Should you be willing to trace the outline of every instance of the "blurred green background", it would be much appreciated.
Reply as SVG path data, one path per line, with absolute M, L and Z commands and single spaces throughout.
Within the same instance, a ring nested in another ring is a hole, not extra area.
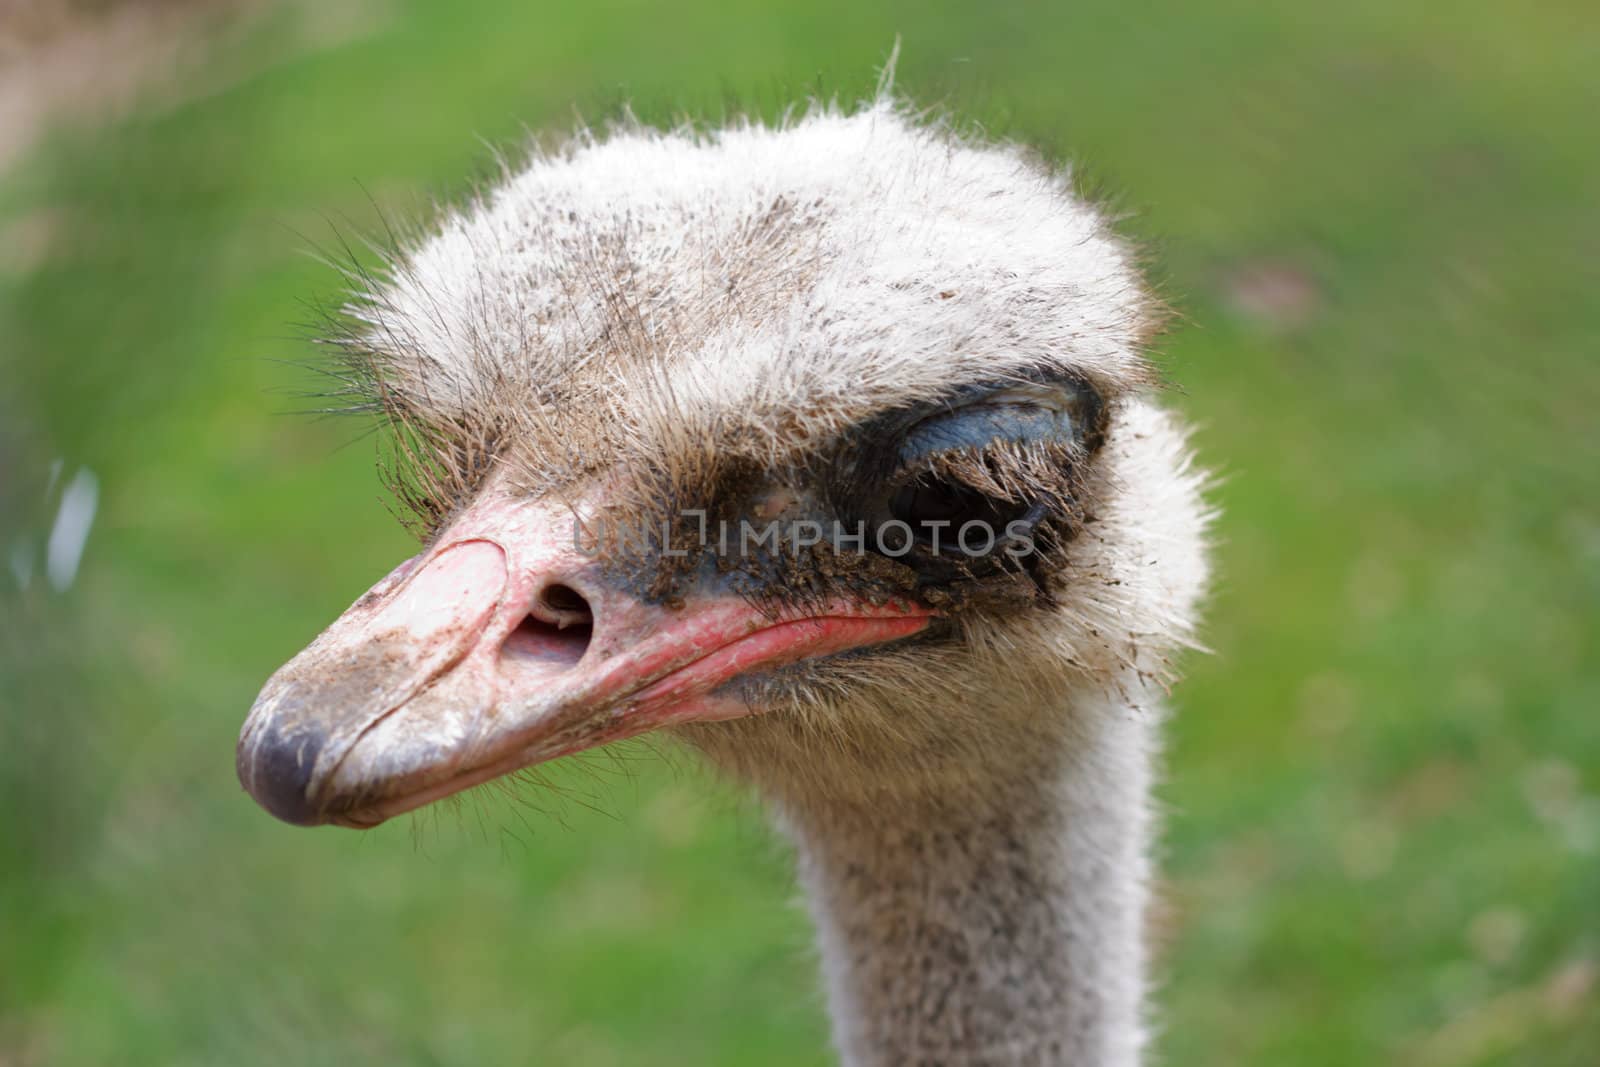
M 1078 163 L 1084 185 L 1111 195 L 1184 317 L 1161 350 L 1206 461 L 1225 476 L 1208 656 L 1192 658 L 1170 735 L 1159 959 L 1162 1061 L 1177 1064 L 1591 1065 L 1600 1062 L 1600 80 L 1600 19 L 1589 2 L 1291 5 L 1240 3 L 911 4 L 521 3 L 183 4 L 27 4 L 2 21 L 0 149 L 0 868 L 0 1064 L 825 1064 L 829 1053 L 808 933 L 787 866 L 753 802 L 711 781 L 688 757 L 638 748 L 555 770 L 565 793 L 483 799 L 364 835 L 280 826 L 238 791 L 231 748 L 246 708 L 268 674 L 410 549 L 373 477 L 374 443 L 354 421 L 297 416 L 312 304 L 337 300 L 338 277 L 304 251 L 427 214 L 534 130 L 603 118 L 627 100 L 648 120 L 761 111 L 813 94 L 865 95 L 896 34 L 904 39 L 898 86 L 911 97 Z M 99 497 L 80 566 L 46 573 L 47 538 L 94 483 Z

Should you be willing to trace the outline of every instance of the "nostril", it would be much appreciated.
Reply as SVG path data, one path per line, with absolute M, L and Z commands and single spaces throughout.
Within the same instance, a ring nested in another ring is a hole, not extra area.
M 592 636 L 593 614 L 588 600 L 574 588 L 562 583 L 551 583 L 537 593 L 527 615 L 507 638 L 503 648 L 503 657 L 512 661 L 567 666 L 577 663 L 586 651 Z
M 592 614 L 588 601 L 576 590 L 566 584 L 552 584 L 544 589 L 539 596 L 540 603 L 554 618 L 549 619 L 559 627 L 571 625 L 592 623 Z

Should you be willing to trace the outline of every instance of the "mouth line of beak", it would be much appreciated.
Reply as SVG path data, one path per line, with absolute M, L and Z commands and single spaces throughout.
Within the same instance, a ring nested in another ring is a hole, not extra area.
M 510 735 L 486 759 L 430 786 L 345 812 L 327 814 L 329 823 L 350 828 L 370 829 L 387 820 L 527 767 L 684 721 L 735 717 L 739 714 L 706 714 L 695 709 L 695 700 L 742 675 L 901 639 L 925 630 L 935 616 L 926 612 L 904 611 L 897 614 L 829 614 L 785 619 L 733 637 L 684 661 L 670 661 L 595 702 L 585 701 L 581 692 L 572 706 Z M 592 733 L 546 752 L 529 752 L 542 740 L 609 715 L 611 721 Z M 359 744 L 359 738 L 328 773 L 325 781 L 333 781 L 345 757 Z M 403 703 L 379 718 L 403 710 Z

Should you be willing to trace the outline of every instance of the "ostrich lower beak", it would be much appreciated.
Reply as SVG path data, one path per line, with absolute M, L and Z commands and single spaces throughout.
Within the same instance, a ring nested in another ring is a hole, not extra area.
M 927 610 L 908 605 L 841 602 L 802 614 L 765 613 L 733 594 L 708 588 L 670 607 L 649 602 L 610 579 L 574 544 L 572 509 L 493 493 L 462 514 L 429 549 L 378 583 L 265 684 L 243 728 L 237 750 L 237 770 L 244 788 L 268 811 L 287 822 L 365 827 L 526 766 L 668 725 L 751 714 L 730 683 L 785 664 L 909 636 L 929 624 Z

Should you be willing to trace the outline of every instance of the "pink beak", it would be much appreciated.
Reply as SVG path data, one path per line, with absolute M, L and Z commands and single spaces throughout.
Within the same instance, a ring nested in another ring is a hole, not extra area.
M 422 554 L 396 568 L 267 682 L 243 727 L 236 757 L 241 784 L 266 810 L 290 823 L 364 827 L 532 764 L 672 724 L 737 717 L 753 712 L 730 683 L 795 661 L 907 637 L 929 625 L 929 610 L 912 604 L 839 602 L 804 614 L 763 611 L 727 591 L 692 593 L 670 607 L 647 602 L 607 575 L 574 541 L 574 509 L 549 500 L 530 502 L 492 490 L 465 512 Z

